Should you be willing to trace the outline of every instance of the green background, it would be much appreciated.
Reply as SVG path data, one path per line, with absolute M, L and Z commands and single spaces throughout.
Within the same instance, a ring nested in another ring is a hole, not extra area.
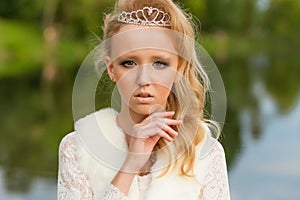
M 199 28 L 198 42 L 207 50 L 216 63 L 224 81 L 227 95 L 227 113 L 221 141 L 225 149 L 229 172 L 229 177 L 233 199 L 292 199 L 300 199 L 300 192 L 294 186 L 300 183 L 300 156 L 296 154 L 300 149 L 294 142 L 300 140 L 299 94 L 300 90 L 300 0 L 183 0 L 177 2 L 198 20 Z M 54 199 L 56 190 L 57 162 L 57 151 L 59 142 L 64 135 L 73 130 L 72 103 L 72 90 L 74 79 L 82 61 L 99 41 L 104 14 L 112 10 L 114 2 L 109 0 L 1 0 L 0 5 L 0 158 L 0 198 L 23 199 Z M 96 100 L 99 108 L 111 101 L 104 93 L 99 93 Z M 259 170 L 261 162 L 267 164 L 267 171 Z M 275 170 L 281 162 L 285 167 Z

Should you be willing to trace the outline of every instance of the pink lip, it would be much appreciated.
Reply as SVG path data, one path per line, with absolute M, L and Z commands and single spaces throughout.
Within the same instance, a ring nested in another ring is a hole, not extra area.
M 147 92 L 140 92 L 134 95 L 134 96 L 136 100 L 137 101 L 141 103 L 150 103 L 152 100 L 154 96 L 151 94 Z
M 152 97 L 154 96 L 147 92 L 141 92 L 139 93 L 133 96 L 136 96 L 134 97 L 147 98 Z

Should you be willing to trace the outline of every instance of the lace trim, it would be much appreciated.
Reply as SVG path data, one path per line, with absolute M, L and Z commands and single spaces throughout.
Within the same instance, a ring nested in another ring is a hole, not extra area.
M 103 200 L 128 200 L 128 196 L 127 198 L 118 188 L 111 184 L 110 184 L 107 189 L 105 195 L 104 193 L 104 197 Z
M 58 182 L 58 192 L 57 194 L 58 200 L 74 200 L 78 199 L 93 200 L 93 193 L 88 181 L 85 175 L 80 170 L 76 157 L 76 137 L 75 133 L 71 133 L 63 138 L 60 144 L 59 149 L 59 159 Z
M 58 200 L 74 200 L 78 199 L 93 200 L 93 192 L 85 174 L 81 171 L 77 161 L 76 152 L 76 146 L 77 142 L 75 133 L 71 133 L 62 140 L 59 149 L 59 160 L 58 183 L 58 195 L 57 193 Z M 230 200 L 228 181 L 226 164 L 224 150 L 220 143 L 216 143 L 210 152 L 208 158 L 209 166 L 205 177 L 204 178 L 204 184 L 200 191 L 199 199 L 204 200 Z M 103 197 L 104 200 L 128 200 L 128 198 L 117 188 L 110 183 Z M 144 184 L 148 186 L 149 182 L 141 180 L 140 183 L 140 190 Z
M 225 158 L 225 154 L 222 146 L 218 143 L 216 143 L 216 144 L 213 148 L 210 153 L 211 160 L 208 169 L 207 173 L 204 179 L 204 185 L 201 189 L 200 194 L 200 199 L 203 200 L 230 200 L 227 172 L 226 162 Z

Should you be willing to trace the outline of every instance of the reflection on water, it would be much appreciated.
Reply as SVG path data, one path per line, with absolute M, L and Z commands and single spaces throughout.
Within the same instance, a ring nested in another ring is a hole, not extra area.
M 6 185 L 3 180 L 5 180 L 4 176 L 3 178 L 3 169 L 0 169 L 0 195 L 1 199 L 6 200 L 36 200 L 40 199 L 47 200 L 51 200 L 56 199 L 56 182 L 52 179 L 40 178 L 36 177 L 32 183 L 31 182 L 30 186 L 26 192 L 22 191 L 6 189 Z M 25 182 L 22 184 L 26 185 L 25 181 L 27 181 L 27 179 L 23 180 L 14 180 L 20 182 Z
M 300 141 L 300 100 L 299 96 L 300 88 L 300 72 L 298 55 L 292 55 L 287 63 L 281 56 L 275 56 L 264 53 L 254 54 L 248 58 L 233 58 L 218 66 L 224 80 L 228 99 L 228 109 L 223 132 L 222 140 L 226 153 L 229 171 L 229 176 L 233 199 L 300 199 L 300 193 L 296 187 L 300 185 L 300 158 L 296 153 L 300 151 L 297 141 Z M 71 94 L 73 81 L 67 76 L 61 78 L 61 82 L 50 88 L 46 86 L 38 86 L 38 81 L 34 79 L 24 80 L 0 80 L 0 108 L 1 112 L 0 119 L 1 132 L 0 137 L 0 199 L 55 199 L 57 166 L 57 150 L 60 139 L 72 129 Z
M 0 108 L 1 112 L 0 119 L 0 128 L 1 126 L 0 138 L 0 199 L 43 199 L 47 198 L 42 196 L 43 193 L 47 194 L 51 192 L 53 193 L 48 195 L 49 199 L 54 199 L 57 169 L 57 148 L 60 138 L 67 132 L 71 130 L 72 126 L 71 103 L 71 81 L 67 82 L 67 77 L 61 87 L 54 86 L 50 92 L 46 87 L 40 89 L 38 83 L 35 79 L 25 78 L 22 80 L 0 80 Z
M 244 147 L 234 166 L 230 169 L 230 182 L 232 189 L 232 199 L 256 200 L 277 199 L 285 199 L 294 200 L 299 199 L 300 195 L 299 187 L 300 183 L 300 156 L 299 158 L 300 147 L 299 143 L 300 139 L 300 97 L 296 106 L 288 115 L 280 115 L 274 101 L 269 97 L 263 94 L 259 106 L 259 113 L 261 121 L 262 137 L 258 140 L 252 137 L 250 124 L 251 118 L 251 111 L 245 109 L 241 114 L 241 118 L 242 136 Z

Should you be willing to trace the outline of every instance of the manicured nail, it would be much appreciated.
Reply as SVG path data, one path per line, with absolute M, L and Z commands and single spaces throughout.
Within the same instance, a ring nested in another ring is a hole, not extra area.
M 166 115 L 174 115 L 176 113 L 173 111 L 166 111 Z

